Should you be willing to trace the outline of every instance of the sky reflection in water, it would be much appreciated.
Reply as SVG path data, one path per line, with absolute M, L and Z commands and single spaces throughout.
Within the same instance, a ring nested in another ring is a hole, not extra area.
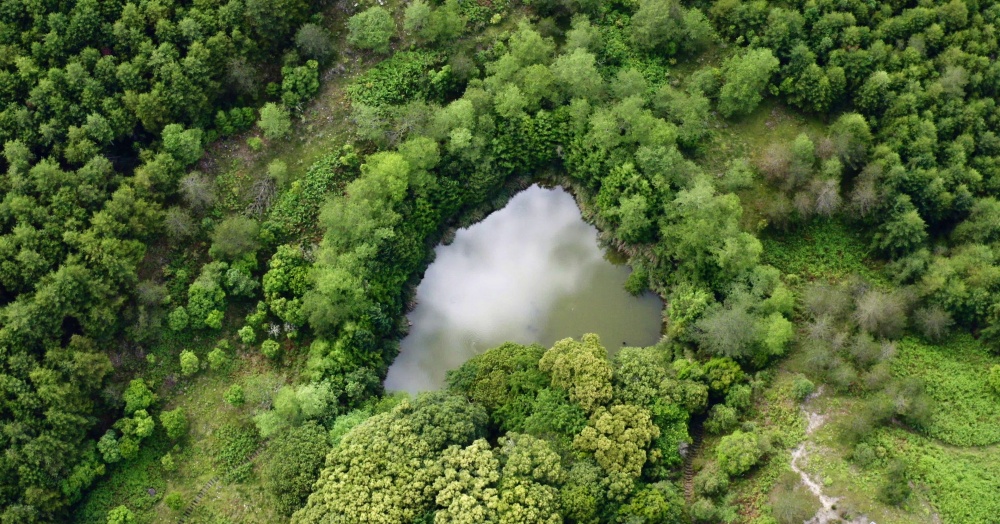
M 597 333 L 610 351 L 623 346 L 646 346 L 658 341 L 662 303 L 650 293 L 636 299 L 622 289 L 630 269 L 609 263 L 597 243 L 597 230 L 584 222 L 572 197 L 561 188 L 549 189 L 533 186 L 515 196 L 507 206 L 469 228 L 458 231 L 452 245 L 436 247 L 436 257 L 417 289 L 418 306 L 407 316 L 412 324 L 409 335 L 401 341 L 401 352 L 389 370 L 385 385 L 388 390 L 404 390 L 414 393 L 442 387 L 447 369 L 455 368 L 473 356 L 508 340 L 521 343 L 537 342 L 547 347 L 560 338 L 577 337 L 587 332 Z

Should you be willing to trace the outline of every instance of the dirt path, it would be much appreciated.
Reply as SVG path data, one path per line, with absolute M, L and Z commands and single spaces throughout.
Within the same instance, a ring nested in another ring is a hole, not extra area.
M 804 524 L 828 524 L 834 522 L 845 522 L 849 524 L 876 524 L 865 517 L 861 516 L 851 521 L 844 521 L 834 508 L 839 498 L 824 494 L 822 483 L 817 482 L 798 466 L 800 460 L 808 460 L 810 452 L 808 438 L 826 422 L 826 416 L 812 410 L 811 405 L 812 401 L 823 393 L 823 386 L 820 387 L 806 399 L 802 406 L 802 410 L 807 419 L 806 438 L 791 452 L 791 469 L 800 476 L 803 483 L 820 501 L 821 507 L 813 517 Z

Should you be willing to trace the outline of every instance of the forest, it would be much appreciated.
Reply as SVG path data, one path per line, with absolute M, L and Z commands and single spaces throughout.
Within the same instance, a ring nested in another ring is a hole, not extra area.
M 1000 506 L 1000 358 L 1000 4 L 984 0 L 359 0 L 3 0 L 0 4 L 0 520 L 0 524 L 291 523 L 623 523 L 995 522 Z M 483 219 L 532 183 L 564 187 L 599 233 L 600 244 L 632 268 L 624 288 L 663 299 L 661 337 L 649 347 L 624 347 L 584 332 L 545 346 L 504 342 L 451 370 L 441 390 L 412 395 L 382 387 L 436 246 Z

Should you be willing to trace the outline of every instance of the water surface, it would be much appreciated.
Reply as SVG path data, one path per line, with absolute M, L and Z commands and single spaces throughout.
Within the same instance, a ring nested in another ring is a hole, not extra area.
M 401 341 L 400 353 L 388 371 L 385 388 L 415 393 L 442 387 L 446 372 L 476 355 L 503 342 L 540 343 L 547 348 L 560 339 L 595 332 L 611 352 L 624 345 L 643 346 L 654 344 L 659 338 L 662 302 L 651 292 L 635 298 L 622 289 L 630 268 L 609 262 L 597 243 L 597 229 L 583 221 L 573 197 L 560 188 L 550 189 L 533 186 L 515 196 L 507 206 L 468 228 L 458 231 L 452 244 L 437 246 L 435 261 L 429 266 L 416 292 L 418 304 L 408 317 L 412 325 L 408 336 Z

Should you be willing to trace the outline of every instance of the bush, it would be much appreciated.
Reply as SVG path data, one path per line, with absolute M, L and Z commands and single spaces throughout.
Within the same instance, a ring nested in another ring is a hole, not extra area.
M 215 227 L 212 237 L 212 243 L 209 253 L 215 259 L 233 260 L 245 255 L 255 253 L 258 248 L 259 225 L 256 221 L 250 218 L 238 215 L 229 217 L 224 220 Z
M 705 430 L 711 434 L 723 434 L 735 428 L 738 423 L 738 416 L 736 411 L 733 407 L 722 404 L 716 404 L 710 411 L 704 425 Z
M 161 465 L 166 472 L 171 472 L 176 470 L 176 464 L 172 455 L 169 451 L 161 459 Z
M 878 457 L 874 449 L 871 445 L 862 442 L 862 443 L 857 444 L 852 452 L 851 459 L 857 464 L 862 467 L 867 467 L 876 461 Z
M 180 407 L 170 411 L 163 411 L 160 416 L 160 421 L 170 439 L 176 440 L 187 434 L 188 428 L 188 421 L 183 409 Z
M 189 324 L 189 317 L 186 309 L 182 306 L 178 306 L 168 315 L 168 325 L 172 331 L 181 331 L 187 328 Z
M 793 383 L 792 388 L 793 394 L 798 401 L 803 401 L 816 390 L 815 384 L 807 378 L 803 376 L 797 376 Z
M 200 360 L 194 352 L 190 350 L 183 350 L 180 355 L 181 375 L 188 376 L 192 375 L 198 371 L 200 366 Z
M 181 494 L 176 492 L 172 492 L 164 498 L 164 503 L 171 509 L 178 512 L 182 510 L 185 506 L 186 502 L 184 498 Z
M 389 49 L 389 43 L 396 30 L 396 25 L 389 11 L 381 7 L 375 6 L 353 16 L 348 21 L 348 44 L 360 49 L 370 49 L 380 53 L 387 53 Z
M 261 352 L 266 356 L 271 359 L 276 359 L 280 354 L 280 346 L 278 342 L 274 340 L 269 339 L 264 341 L 261 345 Z
M 729 478 L 719 467 L 718 463 L 713 461 L 708 463 L 702 470 L 697 473 L 693 479 L 693 484 L 695 492 L 698 496 L 711 497 L 725 493 L 729 485 Z
M 240 339 L 244 344 L 250 344 L 255 343 L 256 337 L 255 331 L 251 325 L 246 325 L 241 328 L 237 332 Z
M 225 351 L 221 347 L 217 347 L 207 354 L 207 359 L 211 370 L 216 371 L 222 369 L 228 362 L 228 357 Z
M 710 500 L 706 498 L 700 498 L 692 504 L 689 511 L 692 520 L 697 523 L 714 523 L 718 522 L 717 517 L 718 511 L 714 503 Z
M 270 443 L 261 470 L 261 478 L 264 488 L 275 498 L 278 511 L 286 515 L 290 515 L 303 504 L 310 493 L 328 450 L 326 430 L 314 422 L 309 422 L 281 433 Z
M 790 471 L 782 475 L 771 494 L 770 498 L 772 513 L 777 521 L 782 524 L 801 524 L 813 517 L 821 506 L 816 497 L 802 486 L 800 476 Z
M 134 514 L 130 509 L 123 505 L 119 505 L 108 512 L 106 524 L 136 524 L 136 518 Z
M 720 468 L 730 476 L 738 476 L 748 471 L 757 464 L 762 455 L 756 435 L 738 430 L 721 439 L 716 449 L 716 453 Z
M 991 367 L 989 373 L 988 378 L 988 382 L 996 394 L 1000 395 L 1000 364 L 996 364 Z
M 244 390 L 239 384 L 234 384 L 225 392 L 224 397 L 225 401 L 235 407 L 238 407 L 244 404 L 245 400 L 245 395 Z
M 903 462 L 896 460 L 890 466 L 887 473 L 886 480 L 879 492 L 879 498 L 884 502 L 893 506 L 899 506 L 909 497 L 911 490 L 909 484 L 906 466 Z
M 283 137 L 287 135 L 291 128 L 291 119 L 289 111 L 285 106 L 269 102 L 260 109 L 260 118 L 257 123 L 264 135 L 268 139 L 274 139 Z

